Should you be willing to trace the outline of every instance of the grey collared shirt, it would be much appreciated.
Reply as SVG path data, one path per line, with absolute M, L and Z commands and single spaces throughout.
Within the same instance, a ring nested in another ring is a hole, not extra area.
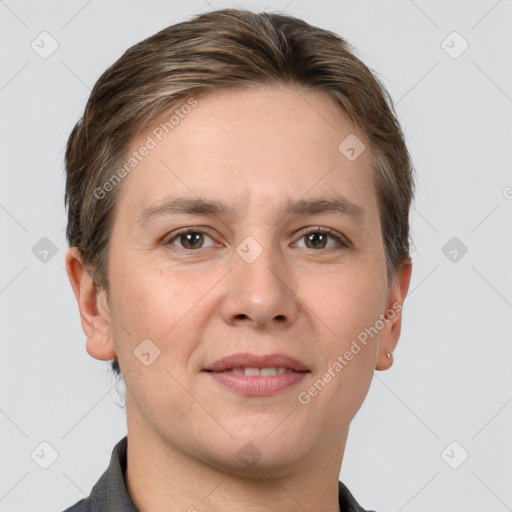
M 127 461 L 127 438 L 126 436 L 115 445 L 112 454 L 109 466 L 94 486 L 89 497 L 83 499 L 67 509 L 63 512 L 138 512 L 129 495 L 126 487 L 125 476 Z M 340 511 L 343 512 L 373 512 L 367 511 L 360 506 L 348 489 L 340 480 L 338 483 Z

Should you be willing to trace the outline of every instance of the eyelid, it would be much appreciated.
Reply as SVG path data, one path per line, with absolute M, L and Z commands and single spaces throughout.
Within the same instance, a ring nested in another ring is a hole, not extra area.
M 196 252 L 200 250 L 206 248 L 192 249 L 187 249 L 173 244 L 174 241 L 184 234 L 191 233 L 199 233 L 204 234 L 210 237 L 213 241 L 217 243 L 210 229 L 206 227 L 202 226 L 189 226 L 191 227 L 182 228 L 165 235 L 162 239 L 163 246 L 172 245 L 175 249 L 187 252 Z
M 311 233 L 325 233 L 329 235 L 337 241 L 341 247 L 348 249 L 354 247 L 350 241 L 347 237 L 340 233 L 330 228 L 319 226 L 310 226 L 300 230 L 297 234 L 298 238 L 299 239 Z
M 205 226 L 191 226 L 183 228 L 166 235 L 161 239 L 164 246 L 172 245 L 173 249 L 183 252 L 191 253 L 200 251 L 202 249 L 207 249 L 210 247 L 203 247 L 196 249 L 188 249 L 173 244 L 172 242 L 179 238 L 182 234 L 191 233 L 200 233 L 209 236 L 214 242 L 218 243 L 213 234 L 211 229 Z M 347 237 L 333 229 L 321 226 L 308 226 L 298 231 L 295 235 L 296 241 L 311 233 L 324 233 L 334 238 L 339 245 L 335 247 L 328 248 L 323 250 L 344 248 L 349 249 L 353 248 L 353 244 Z M 322 249 L 316 250 L 311 248 L 311 250 L 320 252 Z

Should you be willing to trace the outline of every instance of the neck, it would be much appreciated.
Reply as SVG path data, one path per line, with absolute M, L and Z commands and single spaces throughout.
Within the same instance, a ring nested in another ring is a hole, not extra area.
M 243 512 L 247 511 L 256 512 L 303 512 L 307 510 L 321 510 L 325 512 L 340 512 L 338 497 L 338 481 L 348 430 L 335 446 L 323 447 L 307 460 L 297 461 L 293 467 L 267 468 L 255 473 L 235 467 L 222 467 L 200 459 L 200 454 L 195 456 L 163 439 L 137 422 L 131 421 L 128 413 L 128 437 L 126 482 L 129 495 L 139 512 L 167 512 L 172 509 L 190 512 Z

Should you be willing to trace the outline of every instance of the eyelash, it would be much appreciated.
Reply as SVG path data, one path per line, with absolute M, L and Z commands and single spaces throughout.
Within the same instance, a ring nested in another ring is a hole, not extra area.
M 327 234 L 336 241 L 338 247 L 321 248 L 320 250 L 337 249 L 349 249 L 352 247 L 350 242 L 346 238 L 330 228 L 316 227 L 311 228 L 306 228 L 300 232 L 299 240 L 310 234 L 315 233 Z M 173 245 L 174 241 L 179 239 L 180 236 L 185 234 L 194 233 L 205 234 L 214 240 L 214 237 L 202 228 L 196 228 L 192 227 L 190 228 L 185 228 L 174 233 L 172 237 L 164 240 L 163 245 L 167 247 L 172 246 L 172 250 L 177 250 L 183 252 L 197 252 L 203 249 L 207 249 L 210 247 L 203 247 L 196 249 L 190 249 Z M 317 251 L 320 249 L 309 249 L 313 251 Z

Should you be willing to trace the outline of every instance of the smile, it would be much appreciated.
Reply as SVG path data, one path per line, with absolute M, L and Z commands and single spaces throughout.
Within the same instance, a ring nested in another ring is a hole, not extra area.
M 288 372 L 292 372 L 293 370 L 283 367 L 268 367 L 264 368 L 248 367 L 242 368 L 235 368 L 223 371 L 223 373 L 231 373 L 244 375 L 249 376 L 271 376 Z
M 204 372 L 222 386 L 232 390 L 239 394 L 246 396 L 269 396 L 274 395 L 286 389 L 296 385 L 303 380 L 310 371 L 296 371 L 282 367 L 256 368 L 246 367 L 248 368 L 237 368 L 221 371 L 206 371 Z

